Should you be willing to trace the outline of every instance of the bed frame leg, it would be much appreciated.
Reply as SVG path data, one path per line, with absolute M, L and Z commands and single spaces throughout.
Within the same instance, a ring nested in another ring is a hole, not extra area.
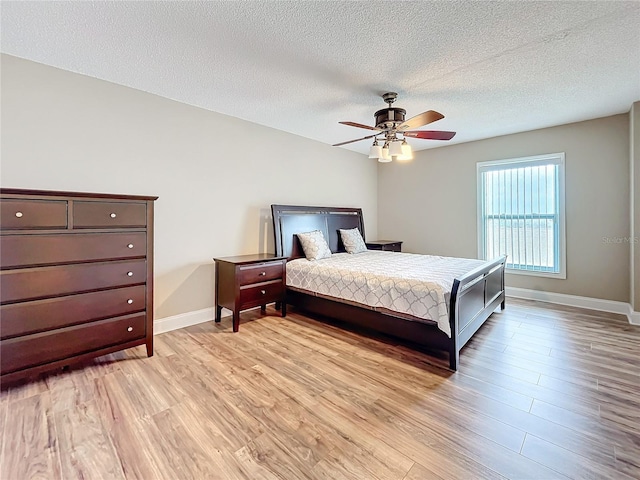
M 459 359 L 459 351 L 454 347 L 450 349 L 449 354 L 449 359 L 450 369 L 453 371 L 457 371 Z
M 501 311 L 504 311 L 505 310 L 506 302 L 505 304 L 506 300 L 504 299 L 503 299 L 500 305 L 501 309 Z

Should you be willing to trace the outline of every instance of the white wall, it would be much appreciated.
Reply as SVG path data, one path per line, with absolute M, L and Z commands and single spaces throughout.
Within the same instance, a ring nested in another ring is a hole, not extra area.
M 271 203 L 363 207 L 367 237 L 374 238 L 377 233 L 377 165 L 366 156 L 258 125 L 176 102 L 143 92 L 2 54 L 0 182 L 1 187 L 153 195 L 160 196 L 155 206 L 155 299 L 156 319 L 211 307 L 213 303 L 213 257 L 249 253 L 274 251 L 270 207 Z
M 378 168 L 378 233 L 381 238 L 403 240 L 403 251 L 477 258 L 477 199 L 476 162 L 560 152 L 566 152 L 567 279 L 563 280 L 507 274 L 507 286 L 626 302 L 630 301 L 630 250 L 628 241 L 630 234 L 629 115 L 623 114 L 599 119 L 418 152 L 413 162 L 380 164 Z

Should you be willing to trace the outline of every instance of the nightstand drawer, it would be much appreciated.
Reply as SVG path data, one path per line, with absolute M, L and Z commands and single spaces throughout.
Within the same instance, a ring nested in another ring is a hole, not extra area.
M 272 263 L 267 263 L 255 265 L 239 266 L 239 285 L 245 285 L 282 278 L 285 263 L 281 262 Z
M 243 309 L 265 304 L 281 300 L 283 292 L 283 282 L 279 279 L 273 281 L 261 283 L 254 285 L 240 288 L 240 308 Z

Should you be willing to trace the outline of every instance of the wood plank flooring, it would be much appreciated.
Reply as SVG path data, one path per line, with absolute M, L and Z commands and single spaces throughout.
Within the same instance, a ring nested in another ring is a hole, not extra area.
M 506 311 L 495 313 L 461 353 L 459 372 L 448 372 L 446 357 L 416 351 L 380 338 L 365 336 L 311 319 L 292 309 L 285 320 L 269 307 L 265 316 L 257 310 L 243 313 L 240 332 L 233 335 L 230 317 L 155 336 L 155 357 L 147 358 L 143 346 L 96 359 L 82 367 L 42 376 L 36 381 L 0 392 L 0 479 L 259 479 L 412 480 L 435 479 L 640 479 L 640 327 L 629 325 L 623 316 L 508 298 Z

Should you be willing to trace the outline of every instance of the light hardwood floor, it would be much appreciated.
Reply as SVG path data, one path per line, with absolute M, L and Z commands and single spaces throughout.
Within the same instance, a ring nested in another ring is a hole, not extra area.
M 519 479 L 591 478 L 640 479 L 640 327 L 631 327 L 623 316 L 508 299 L 506 311 L 494 314 L 462 352 L 459 372 L 446 371 L 446 360 L 320 323 L 293 311 L 284 320 L 270 307 L 264 317 L 257 311 L 243 313 L 239 334 L 232 334 L 230 317 L 217 326 L 212 322 L 156 336 L 155 356 L 147 359 L 143 346 L 99 359 L 83 367 L 42 377 L 37 381 L 0 393 L 0 476 L 1 480 L 44 479 L 316 479 L 397 480 L 506 478 Z

